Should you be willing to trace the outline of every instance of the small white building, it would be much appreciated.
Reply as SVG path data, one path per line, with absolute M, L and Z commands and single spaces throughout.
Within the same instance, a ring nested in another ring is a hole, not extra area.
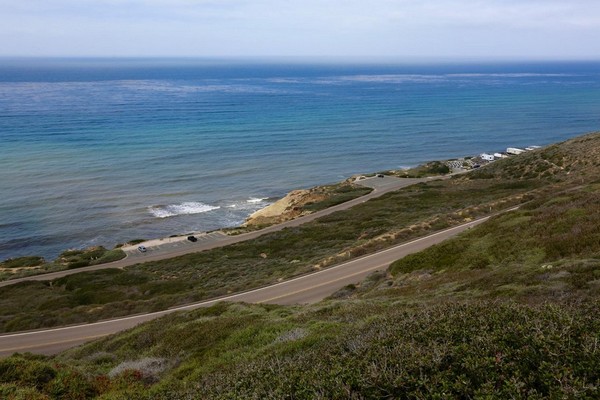
M 494 161 L 495 158 L 494 155 L 489 154 L 485 153 L 482 153 L 480 156 L 481 159 L 487 161 Z
M 533 146 L 529 146 L 524 149 L 528 151 L 529 151 L 537 149 L 541 148 L 539 147 L 541 146 L 531 145 Z
M 507 147 L 506 153 L 516 155 L 524 153 L 526 151 L 523 149 L 515 148 L 509 147 L 508 149 Z
M 507 157 L 507 155 L 500 153 L 494 153 L 493 156 L 498 159 L 505 158 Z

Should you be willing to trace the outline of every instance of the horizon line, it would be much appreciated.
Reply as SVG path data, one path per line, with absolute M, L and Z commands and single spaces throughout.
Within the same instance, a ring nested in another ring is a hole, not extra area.
M 470 64 L 479 63 L 483 64 L 494 63 L 589 63 L 600 62 L 600 58 L 555 58 L 511 57 L 402 57 L 376 56 L 269 56 L 265 55 L 257 56 L 228 56 L 210 55 L 202 56 L 180 55 L 134 55 L 130 56 L 116 55 L 0 55 L 0 59 L 5 60 L 66 60 L 89 61 L 95 60 L 100 61 L 108 60 L 139 61 L 166 61 L 171 60 L 194 61 L 210 61 L 217 62 L 221 61 L 234 62 L 263 62 L 300 63 L 306 62 L 317 63 L 344 63 L 377 64 L 385 63 L 390 64 L 433 64 L 437 63 L 458 64 Z

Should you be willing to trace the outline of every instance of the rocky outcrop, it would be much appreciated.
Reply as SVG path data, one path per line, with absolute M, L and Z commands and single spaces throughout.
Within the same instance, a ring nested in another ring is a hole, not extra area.
M 249 216 L 244 224 L 246 226 L 253 226 L 268 225 L 282 222 L 296 218 L 309 212 L 303 210 L 303 207 L 312 203 L 324 200 L 328 196 L 325 192 L 316 188 L 305 190 L 294 190 L 281 199 L 270 205 L 256 212 Z

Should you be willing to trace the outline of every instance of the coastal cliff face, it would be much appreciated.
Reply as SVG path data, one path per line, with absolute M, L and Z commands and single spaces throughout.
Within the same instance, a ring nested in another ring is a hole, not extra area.
M 249 216 L 243 226 L 256 226 L 279 223 L 290 220 L 309 213 L 311 213 L 303 208 L 307 205 L 327 199 L 326 192 L 317 188 L 312 189 L 294 190 L 281 199 L 270 205 L 256 212 Z

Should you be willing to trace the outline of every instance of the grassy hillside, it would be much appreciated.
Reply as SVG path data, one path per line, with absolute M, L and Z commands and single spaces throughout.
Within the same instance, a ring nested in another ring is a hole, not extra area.
M 242 273 L 254 283 L 259 275 L 268 281 L 277 266 L 294 265 L 295 272 L 324 261 L 329 254 L 345 254 L 342 249 L 369 251 L 393 242 L 417 234 L 521 202 L 519 210 L 500 215 L 448 241 L 393 263 L 388 273 L 372 275 L 359 285 L 350 285 L 320 304 L 303 307 L 227 304 L 185 313 L 178 313 L 53 357 L 16 356 L 0 361 L 0 398 L 81 398 L 123 399 L 250 398 L 338 399 L 357 398 L 600 398 L 600 158 L 594 158 L 600 148 L 600 134 L 593 134 L 494 164 L 460 178 L 409 188 L 345 213 L 333 215 L 306 227 L 237 247 L 201 255 L 206 279 L 235 267 L 237 283 Z M 119 288 L 140 291 L 166 268 L 193 283 L 195 258 L 136 267 L 89 283 L 101 293 L 118 293 Z M 535 165 L 546 165 L 548 148 L 563 160 L 550 175 Z M 249 270 L 245 257 L 262 251 L 269 255 Z M 69 282 L 73 293 L 87 286 L 83 277 Z M 19 285 L 8 297 L 16 298 L 31 288 Z M 34 318 L 34 306 L 30 315 L 14 312 L 15 318 Z
M 498 216 L 463 234 L 419 253 L 408 256 L 391 264 L 388 276 L 380 276 L 366 287 L 348 288 L 344 295 L 348 297 L 391 298 L 398 302 L 414 303 L 435 302 L 450 300 L 504 298 L 526 303 L 533 303 L 574 298 L 583 299 L 597 296 L 600 291 L 600 184 L 597 183 L 559 193 L 555 196 L 545 195 L 524 205 L 518 210 Z

